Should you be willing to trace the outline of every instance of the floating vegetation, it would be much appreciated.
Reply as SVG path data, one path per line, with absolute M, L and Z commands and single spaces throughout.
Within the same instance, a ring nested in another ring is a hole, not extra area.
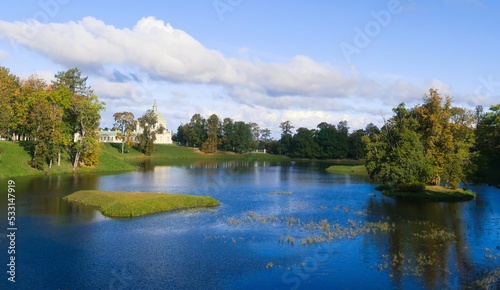
M 440 229 L 432 228 L 429 230 L 424 230 L 420 232 L 414 233 L 413 232 L 413 236 L 424 239 L 440 240 L 444 242 L 447 241 L 451 241 L 455 240 L 456 237 L 454 233 L 445 229 Z
M 500 260 L 500 253 L 495 255 L 492 250 L 486 247 L 485 250 L 485 257 L 488 259 L 496 260 L 498 257 Z
M 278 239 L 280 242 L 287 243 L 291 245 L 294 245 L 295 241 L 295 238 L 289 235 L 283 238 L 280 238 Z
M 272 269 L 274 266 L 275 265 L 271 262 L 268 262 L 266 266 L 268 269 Z
M 499 289 L 500 287 L 500 268 L 499 270 L 495 270 L 485 273 L 485 275 L 479 280 L 474 282 L 474 284 L 475 288 L 482 289 Z
M 292 191 L 273 191 L 275 192 L 271 192 L 270 194 L 281 195 L 289 195 L 293 193 Z
M 407 258 L 403 252 L 400 251 L 391 255 L 382 255 L 384 262 L 376 265 L 376 268 L 380 271 L 391 269 L 391 272 L 396 273 L 403 276 L 411 276 L 420 277 L 431 267 L 435 267 L 440 266 L 440 260 L 436 252 L 427 253 L 421 252 L 418 253 L 415 258 Z M 450 274 L 452 273 L 447 269 L 440 269 L 447 273 Z M 391 273 L 389 276 L 392 278 L 395 275 Z

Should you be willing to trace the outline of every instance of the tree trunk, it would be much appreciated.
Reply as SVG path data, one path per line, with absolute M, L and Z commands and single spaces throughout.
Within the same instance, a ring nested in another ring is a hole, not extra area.
M 73 170 L 76 170 L 78 166 L 79 162 L 80 154 L 79 150 L 78 152 L 76 152 L 75 158 L 73 166 Z
M 61 157 L 61 153 L 59 150 L 57 160 L 57 165 L 60 166 Z
M 53 163 L 52 159 L 50 159 L 49 164 L 49 169 L 52 169 L 52 163 Z

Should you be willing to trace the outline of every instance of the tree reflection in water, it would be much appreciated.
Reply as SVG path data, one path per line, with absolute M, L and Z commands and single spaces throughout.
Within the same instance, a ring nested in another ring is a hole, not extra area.
M 376 268 L 381 271 L 387 271 L 396 288 L 404 288 L 405 281 L 414 279 L 426 289 L 436 289 L 477 288 L 480 279 L 496 265 L 482 265 L 474 262 L 475 258 L 469 248 L 465 217 L 463 213 L 466 203 L 438 203 L 395 200 L 384 198 L 370 198 L 367 204 L 368 221 L 389 220 L 395 225 L 395 229 L 383 235 L 374 236 L 366 235 L 364 239 L 375 239 L 381 259 Z M 476 223 L 477 219 L 471 222 Z

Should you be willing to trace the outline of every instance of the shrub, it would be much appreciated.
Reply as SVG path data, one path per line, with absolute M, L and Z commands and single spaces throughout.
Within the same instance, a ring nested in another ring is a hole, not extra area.
M 421 182 L 410 182 L 408 183 L 403 183 L 396 186 L 396 190 L 398 191 L 407 192 L 420 192 L 424 190 L 425 188 L 425 184 Z

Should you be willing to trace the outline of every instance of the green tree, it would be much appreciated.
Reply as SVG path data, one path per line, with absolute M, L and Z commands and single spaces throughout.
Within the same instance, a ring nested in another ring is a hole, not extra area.
M 221 126 L 219 118 L 216 114 L 212 114 L 206 122 L 206 126 L 207 136 L 206 140 L 203 142 L 202 147 L 202 151 L 205 153 L 216 153 L 219 142 L 218 138 L 220 134 L 220 128 Z
M 297 129 L 297 133 L 293 137 L 292 141 L 293 155 L 298 157 L 311 158 L 317 158 L 320 154 L 320 148 L 314 139 L 315 130 L 310 130 L 306 128 L 300 127 L 302 128 Z
M 253 139 L 252 145 L 251 146 L 253 150 L 257 149 L 259 147 L 260 131 L 261 133 L 260 127 L 257 123 L 253 122 L 248 123 L 248 124 L 250 127 L 252 133 Z
M 76 67 L 70 69 L 66 71 L 62 71 L 58 72 L 55 76 L 55 81 L 54 79 L 53 84 L 56 88 L 63 85 L 67 87 L 72 93 L 81 96 L 85 96 L 89 97 L 93 94 L 93 90 L 86 84 L 88 77 L 81 77 L 81 71 Z
M 424 148 L 420 140 L 420 136 L 416 131 L 418 125 L 417 121 L 412 112 L 406 109 L 403 103 L 392 111 L 396 114 L 387 121 L 379 134 L 366 135 L 362 138 L 366 145 L 366 168 L 371 178 L 375 180 L 379 180 L 392 187 L 402 184 L 412 182 L 427 182 L 430 167 L 429 163 L 424 154 Z
M 100 111 L 104 110 L 104 103 L 100 101 L 96 95 L 85 96 L 74 94 L 73 97 L 73 101 L 71 109 L 71 113 L 74 119 L 77 135 L 74 146 L 75 155 L 73 164 L 73 168 L 76 169 L 79 165 L 81 160 L 85 166 L 95 166 L 98 162 L 100 151 L 100 146 L 98 140 L 98 130 L 101 118 Z
M 156 140 L 156 134 L 162 134 L 165 129 L 161 124 L 158 127 L 158 118 L 156 114 L 153 110 L 149 109 L 137 120 L 142 131 L 137 137 L 139 142 L 139 148 L 146 156 L 150 156 L 154 150 L 154 143 Z
M 323 122 L 318 124 L 315 136 L 315 140 L 320 147 L 321 153 L 322 158 L 336 158 L 336 150 L 337 130 L 335 126 L 327 123 Z
M 20 81 L 18 77 L 10 73 L 9 69 L 5 67 L 0 66 L 0 137 L 5 136 L 12 136 L 14 132 L 14 123 L 13 125 L 14 110 L 13 106 L 19 94 L 20 86 Z
M 280 128 L 282 131 L 281 137 L 279 141 L 278 152 L 282 155 L 289 155 L 292 151 L 292 142 L 293 138 L 291 129 L 295 128 L 291 125 L 291 121 L 287 120 L 288 121 L 285 121 L 280 124 Z
M 337 132 L 335 156 L 337 158 L 346 158 L 348 154 L 349 150 L 348 143 L 349 143 L 348 138 L 349 140 L 349 131 L 348 122 L 344 120 L 345 121 L 340 121 L 337 125 Z
M 348 141 L 348 153 L 347 157 L 349 158 L 356 159 L 364 158 L 365 154 L 365 146 L 362 140 L 362 137 L 366 135 L 365 131 L 363 129 L 359 129 L 349 134 Z
M 474 160 L 475 165 L 474 180 L 479 183 L 483 182 L 500 188 L 500 108 L 500 104 L 498 104 L 490 107 L 489 112 L 484 113 L 480 113 L 476 131 L 476 139 L 477 141 L 474 148 L 476 153 Z
M 233 127 L 233 134 L 230 138 L 233 147 L 233 151 L 237 153 L 242 153 L 249 152 L 252 148 L 253 140 L 253 136 L 250 125 L 242 121 L 235 121 Z
M 191 119 L 188 125 L 189 127 L 188 132 L 189 130 L 189 135 L 187 136 L 188 140 L 188 142 L 192 144 L 193 146 L 200 147 L 206 139 L 207 137 L 207 131 L 206 133 L 205 128 L 206 120 L 199 114 L 194 114 Z
M 443 169 L 442 178 L 445 182 L 445 185 L 449 185 L 453 188 L 457 188 L 460 182 L 466 183 L 473 166 L 472 164 L 474 156 L 473 149 L 476 140 L 473 125 L 476 119 L 473 111 L 457 107 L 452 107 L 450 111 L 450 117 L 449 122 L 450 132 L 453 139 L 451 143 L 452 149 L 446 153 L 448 161 L 444 164 Z
M 81 71 L 77 68 L 73 68 L 66 71 L 58 72 L 55 76 L 53 83 L 53 87 L 57 90 L 69 90 L 71 97 L 71 106 L 65 111 L 62 121 L 66 123 L 63 127 L 63 135 L 67 137 L 69 135 L 77 137 L 67 145 L 72 147 L 73 154 L 73 168 L 76 169 L 82 163 L 86 166 L 95 166 L 98 162 L 100 151 L 100 146 L 98 140 L 98 130 L 101 117 L 99 112 L 105 109 L 105 105 L 93 92 L 91 88 L 87 86 L 86 82 L 88 77 L 81 77 Z
M 117 138 L 122 141 L 121 153 L 124 154 L 124 148 L 125 144 L 132 146 L 134 142 L 135 133 L 134 132 L 137 122 L 134 118 L 134 114 L 130 112 L 118 112 L 113 115 L 115 121 L 114 125 L 119 133 L 117 134 Z

